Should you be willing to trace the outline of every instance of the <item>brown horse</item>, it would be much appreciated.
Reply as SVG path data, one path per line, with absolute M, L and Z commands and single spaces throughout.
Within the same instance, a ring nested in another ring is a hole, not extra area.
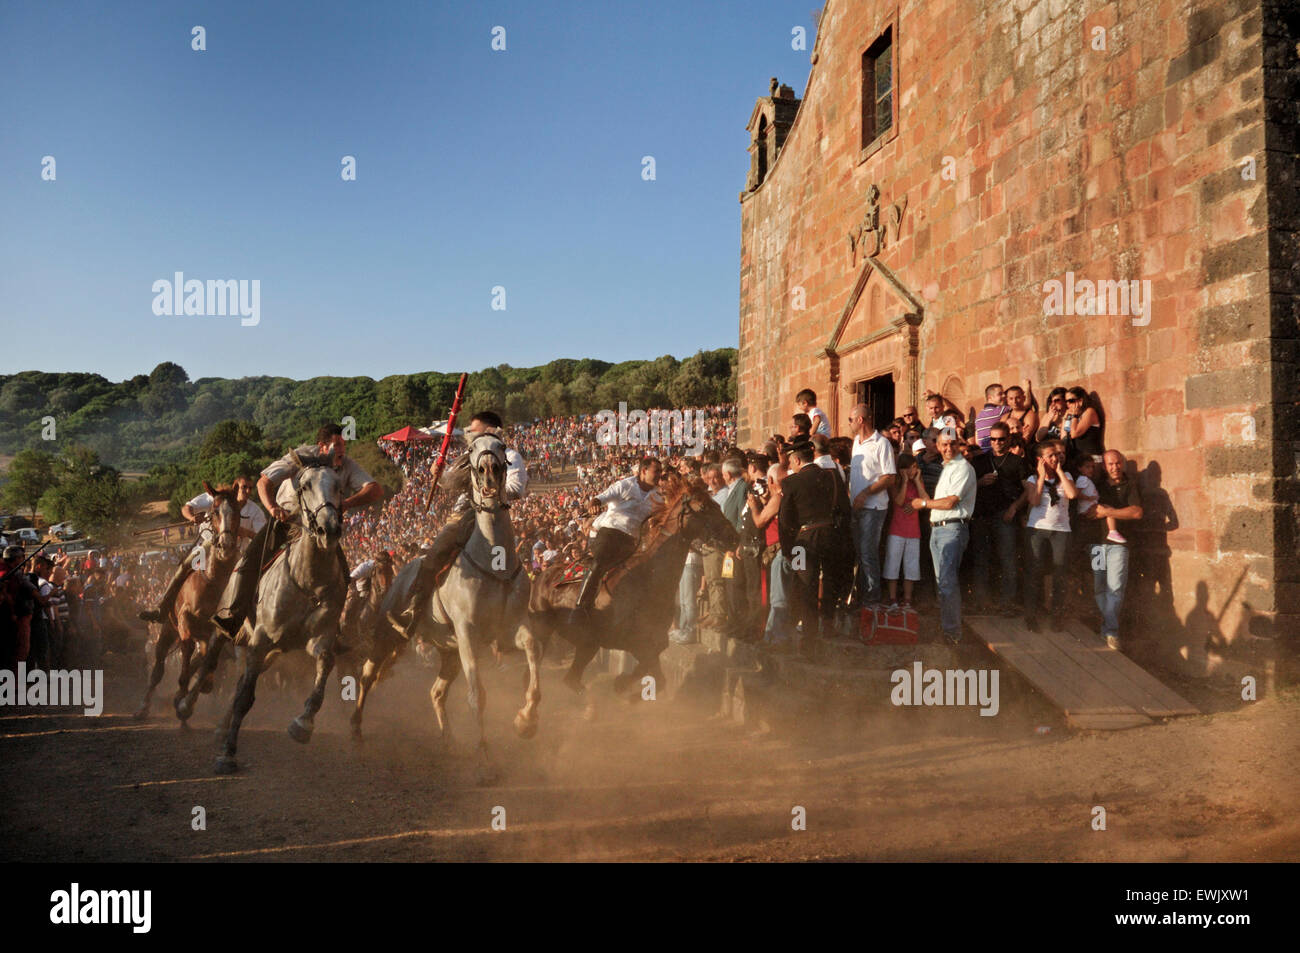
M 650 674 L 661 687 L 664 679 L 658 658 L 668 644 L 667 633 L 677 610 L 677 591 L 690 544 L 698 538 L 730 551 L 738 545 L 738 535 L 700 481 L 688 482 L 671 470 L 662 476 L 659 487 L 667 506 L 644 525 L 638 547 L 630 558 L 606 577 L 585 626 L 590 637 L 569 631 L 566 621 L 570 609 L 576 604 L 580 586 L 563 580 L 564 566 L 555 563 L 533 580 L 530 605 L 535 630 L 544 638 L 557 631 L 575 645 L 575 657 L 563 681 L 576 692 L 582 693 L 582 674 L 599 648 L 619 649 L 630 652 L 638 663 L 633 671 L 615 678 L 614 689 L 620 693 Z
M 149 682 L 141 708 L 135 713 L 138 720 L 148 716 L 154 691 L 162 678 L 167 655 L 175 645 L 179 650 L 181 662 L 177 700 L 187 692 L 191 676 L 191 661 L 196 645 L 206 653 L 212 629 L 209 620 L 239 556 L 238 536 L 241 509 L 234 487 L 226 486 L 214 489 L 205 480 L 203 487 L 214 501 L 209 514 L 212 543 L 185 557 L 195 560 L 194 569 L 181 588 L 170 616 L 166 622 L 154 625 L 157 631 Z M 211 691 L 211 675 L 200 689 L 205 693 Z
M 364 660 L 370 658 L 371 651 L 377 647 L 375 643 L 380 626 L 380 609 L 385 595 L 394 580 L 395 572 L 390 562 L 380 560 L 368 578 L 355 581 L 348 589 L 340 625 L 340 655 L 336 667 L 339 680 L 351 676 L 359 689 L 364 683 Z

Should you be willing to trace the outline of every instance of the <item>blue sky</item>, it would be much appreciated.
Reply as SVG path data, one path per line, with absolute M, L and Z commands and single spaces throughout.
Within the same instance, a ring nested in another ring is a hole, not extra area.
M 0 322 L 7 331 L 0 374 L 29 369 L 95 371 L 117 381 L 174 359 L 193 377 L 369 375 L 539 364 L 561 356 L 624 360 L 737 345 L 740 192 L 748 167 L 744 122 L 773 74 L 802 94 L 808 77 L 815 1 L 604 3 L 64 3 L 4 1 L 0 15 Z M 260 280 L 260 324 L 243 328 L 238 317 L 154 315 L 152 284 L 179 271 L 188 278 Z M 356 156 L 357 181 L 340 179 L 342 156 Z M 192 26 L 205 27 L 207 51 L 191 50 Z M 809 50 L 791 50 L 791 30 L 805 27 Z M 57 180 L 41 180 L 42 156 L 55 158 Z M 506 288 L 506 311 L 491 310 L 492 288 Z M 496 25 L 506 29 L 506 51 L 490 49 Z M 645 155 L 655 157 L 655 182 L 641 178 Z

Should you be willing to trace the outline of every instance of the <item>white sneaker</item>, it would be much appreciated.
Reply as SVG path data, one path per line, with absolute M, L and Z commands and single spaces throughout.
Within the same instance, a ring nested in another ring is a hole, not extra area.
M 1117 636 L 1109 635 L 1105 637 L 1108 647 L 1115 650 L 1119 650 L 1120 646 L 1120 641 Z

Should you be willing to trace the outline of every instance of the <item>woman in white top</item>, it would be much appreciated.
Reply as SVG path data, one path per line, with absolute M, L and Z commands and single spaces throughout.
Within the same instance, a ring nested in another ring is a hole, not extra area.
M 1021 503 L 1029 508 L 1027 527 L 1027 578 L 1025 602 L 1025 622 L 1030 631 L 1038 631 L 1044 572 L 1052 576 L 1052 624 L 1054 629 L 1061 629 L 1064 622 L 1064 604 L 1067 583 L 1066 566 L 1070 530 L 1069 501 L 1079 495 L 1071 475 L 1063 469 L 1064 445 L 1059 441 L 1046 441 L 1037 445 L 1037 473 L 1026 481 Z

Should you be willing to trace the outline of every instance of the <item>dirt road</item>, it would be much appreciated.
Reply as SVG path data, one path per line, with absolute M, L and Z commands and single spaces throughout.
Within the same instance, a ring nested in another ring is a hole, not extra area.
M 214 703 L 204 698 L 188 732 L 180 732 L 163 696 L 150 723 L 130 719 L 144 681 L 137 659 L 110 655 L 105 676 L 108 702 L 101 718 L 35 709 L 0 709 L 0 840 L 7 860 L 808 860 L 1279 860 L 1299 858 L 1300 694 L 1294 691 L 1236 712 L 1183 719 L 1147 729 L 1096 735 L 1035 734 L 1032 717 L 981 718 L 973 711 L 888 711 L 850 723 L 808 717 L 761 734 L 707 716 L 694 705 L 666 700 L 631 704 L 613 699 L 605 675 L 588 689 L 600 703 L 591 722 L 550 667 L 545 674 L 541 732 L 531 741 L 516 739 L 508 724 L 521 700 L 517 663 L 489 675 L 489 735 L 504 773 L 499 786 L 477 789 L 464 751 L 439 754 L 427 693 L 431 672 L 410 660 L 381 685 L 367 713 L 367 741 L 354 747 L 334 684 L 310 745 L 297 746 L 284 731 L 303 698 L 263 689 L 242 733 L 239 775 L 212 775 Z M 462 682 L 448 703 L 453 726 L 468 725 Z M 1094 806 L 1106 809 L 1106 831 L 1092 830 Z M 191 829 L 196 805 L 205 808 L 206 830 Z M 806 816 L 806 830 L 791 829 L 799 807 Z

